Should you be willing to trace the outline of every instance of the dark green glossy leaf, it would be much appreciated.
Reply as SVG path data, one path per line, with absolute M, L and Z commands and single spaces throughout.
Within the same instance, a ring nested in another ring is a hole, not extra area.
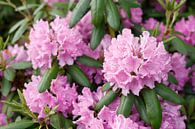
M 163 84 L 162 83 L 160 84 L 156 84 L 155 89 L 156 93 L 159 94 L 163 99 L 164 97 L 164 99 L 177 104 L 184 104 L 184 102 L 185 102 L 183 98 L 176 93 L 174 91 Z
M 92 22 L 95 26 L 99 26 L 101 23 L 102 25 L 102 23 L 104 19 L 105 4 L 105 0 L 92 0 L 91 3 L 91 8 Z
M 102 87 L 102 91 L 104 92 L 110 89 L 111 88 L 110 83 L 105 83 Z
M 92 58 L 88 56 L 84 55 L 85 56 L 78 57 L 77 60 L 78 62 L 87 66 L 99 68 L 103 66 L 102 65 L 101 62 Z
M 38 88 L 40 93 L 45 91 L 50 88 L 52 79 L 55 79 L 57 76 L 59 71 L 59 67 L 57 63 L 54 63 L 52 67 L 53 68 L 51 68 L 47 70 L 46 71 L 43 76 L 40 83 L 39 84 Z
M 126 118 L 129 117 L 129 116 L 131 112 L 132 107 L 134 102 L 134 97 L 132 93 L 130 93 L 126 96 L 121 96 L 120 106 L 118 107 L 117 114 L 123 114 Z
M 108 105 L 114 101 L 118 94 L 115 92 L 111 90 L 103 97 L 102 98 L 97 104 L 96 103 L 95 110 L 98 111 L 102 108 L 104 107 L 102 106 L 107 106 Z
M 114 0 L 107 0 L 106 6 L 107 14 L 107 21 L 110 26 L 115 30 L 119 30 L 120 26 L 120 17 L 117 6 L 116 5 L 113 1 Z
M 156 94 L 155 91 L 148 88 L 145 88 L 144 90 L 143 88 L 142 95 L 143 96 L 146 107 L 147 116 L 148 116 L 150 122 L 153 129 L 159 129 L 161 127 L 162 117 L 162 111 L 160 103 Z
M 103 24 L 99 25 L 101 26 L 95 27 L 93 28 L 92 37 L 91 38 L 90 45 L 91 49 L 95 50 L 97 48 L 101 41 L 105 33 L 105 25 Z
M 139 113 L 141 118 L 145 123 L 150 124 L 149 118 L 148 118 L 145 105 L 141 97 L 137 96 L 135 96 L 135 103 L 136 109 Z
M 177 80 L 173 74 L 169 73 L 168 76 L 168 81 L 171 83 L 178 85 L 178 81 Z
M 87 12 L 90 7 L 90 4 L 91 0 L 79 0 L 79 1 L 75 8 L 74 8 L 70 22 L 70 27 L 74 27 L 77 23 Z
M 89 80 L 83 71 L 76 65 L 70 65 L 72 66 L 67 66 L 67 71 L 71 76 L 72 79 L 77 83 L 83 86 L 87 87 L 92 88 L 92 86 Z

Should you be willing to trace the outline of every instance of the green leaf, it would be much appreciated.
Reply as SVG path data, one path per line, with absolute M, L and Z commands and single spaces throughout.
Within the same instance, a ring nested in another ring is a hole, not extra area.
M 84 55 L 85 56 L 78 57 L 77 60 L 78 62 L 87 66 L 99 68 L 103 66 L 102 65 L 101 62 L 92 58 L 88 56 Z
M 178 85 L 178 81 L 177 80 L 173 74 L 169 73 L 168 76 L 168 81 L 171 83 Z
M 74 127 L 74 125 L 72 121 L 68 119 L 64 118 L 64 116 L 62 114 L 58 113 L 53 115 L 50 117 L 50 119 L 51 125 L 56 129 L 63 129 L 61 128 L 66 129 L 68 129 L 72 127 Z
M 118 9 L 115 3 L 113 3 L 113 0 L 107 0 L 106 8 L 107 14 L 107 21 L 110 26 L 115 30 L 119 30 L 120 26 L 120 16 L 118 10 Z
M 163 84 L 162 83 L 158 84 L 160 83 L 156 84 L 155 88 L 154 88 L 157 94 L 159 94 L 163 99 L 164 97 L 164 99 L 177 104 L 184 104 L 184 102 L 185 102 L 183 98 L 176 93 L 174 91 Z
M 19 62 L 12 64 L 12 68 L 16 69 L 17 70 L 21 70 L 29 68 L 33 67 L 32 66 L 31 62 L 27 61 L 21 61 L 23 62 Z
M 131 16 L 130 9 L 132 8 L 136 8 L 140 7 L 140 6 L 136 0 L 119 0 L 119 4 L 127 13 L 129 17 Z
M 100 24 L 102 25 L 93 28 L 92 36 L 91 39 L 90 44 L 90 48 L 94 50 L 97 48 L 101 41 L 105 33 L 105 25 L 104 24 Z
M 22 25 L 27 23 L 27 19 L 23 19 L 19 21 L 17 23 L 11 27 L 8 33 L 9 33 L 9 34 L 13 32 L 17 29 Z
M 50 121 L 52 126 L 56 129 L 60 129 L 63 128 L 64 124 L 64 118 L 65 120 L 64 116 L 58 113 L 59 114 L 55 114 L 50 117 Z
M 16 8 L 15 10 L 18 11 L 22 11 L 27 9 L 31 9 L 37 7 L 39 5 L 37 4 L 26 4 L 28 5 L 23 5 Z
M 91 0 L 79 0 L 79 1 L 75 8 L 74 8 L 70 22 L 70 24 L 69 24 L 71 28 L 75 26 L 80 19 L 86 14 L 90 6 L 90 4 Z
M 36 123 L 31 120 L 23 120 L 19 121 L 16 122 L 12 123 L 11 123 L 5 126 L 0 127 L 0 129 L 25 129 L 33 125 L 34 123 Z
M 13 81 L 15 77 L 15 70 L 12 68 L 6 68 L 8 69 L 4 70 L 4 77 L 9 81 Z
M 188 116 L 192 116 L 194 112 L 195 108 L 195 97 L 193 96 L 191 96 L 189 101 L 188 110 Z
M 102 23 L 104 19 L 105 4 L 105 0 L 92 0 L 91 3 L 91 8 L 92 22 L 95 26 L 99 26 L 101 23 L 102 25 Z
M 44 16 L 44 12 L 43 11 L 39 11 L 34 17 L 34 22 L 35 22 L 39 20 Z
M 57 63 L 54 63 L 52 67 L 52 68 L 46 70 L 42 78 L 40 83 L 39 84 L 38 89 L 40 93 L 45 91 L 50 88 L 52 79 L 55 79 L 57 76 L 59 71 L 59 67 Z
M 24 107 L 26 105 L 26 101 L 23 94 L 22 93 L 18 88 L 17 91 L 20 101 Z
M 160 103 L 156 94 L 155 91 L 148 88 L 145 88 L 144 90 L 143 88 L 142 95 L 143 96 L 146 107 L 146 111 L 152 127 L 154 129 L 159 129 L 161 127 L 162 117 L 162 111 Z
M 70 65 L 72 66 L 67 66 L 67 71 L 71 76 L 71 77 L 74 81 L 80 85 L 85 86 L 91 88 L 92 88 L 92 86 L 89 80 L 83 71 L 76 65 Z
M 4 49 L 4 42 L 2 37 L 0 37 L 0 51 Z
M 102 87 L 102 91 L 104 92 L 110 89 L 111 88 L 110 83 L 105 83 Z
M 3 101 L 3 103 L 7 104 L 6 105 L 15 109 L 21 109 L 22 107 L 22 105 L 20 103 L 14 102 Z
M 98 111 L 104 107 L 102 106 L 107 106 L 108 105 L 114 101 L 118 94 L 118 93 L 115 92 L 111 90 L 103 97 L 102 97 L 100 101 L 96 104 L 95 109 L 97 111 Z
M 11 84 L 10 81 L 6 80 L 8 79 L 3 78 L 2 81 L 2 83 L 1 92 L 3 96 L 7 96 L 9 93 L 11 88 Z
M 40 10 L 44 8 L 46 4 L 43 2 L 33 13 L 33 15 L 35 15 L 39 12 L 42 11 Z
M 14 35 L 13 40 L 12 38 L 12 43 L 14 43 L 18 40 L 20 39 L 20 38 L 26 30 L 28 27 L 27 23 L 29 22 L 27 20 L 24 22 L 23 23 L 19 28 Z
M 120 106 L 118 107 L 117 114 L 123 114 L 126 118 L 129 117 L 129 116 L 131 112 L 132 107 L 134 102 L 134 97 L 132 93 L 129 93 L 127 96 L 123 96 L 121 97 Z
M 147 114 L 145 105 L 141 97 L 137 96 L 135 96 L 135 102 L 136 110 L 138 111 L 141 118 L 145 123 L 149 124 L 150 122 L 148 117 Z
M 176 38 L 172 40 L 172 44 L 175 49 L 179 52 L 183 54 L 187 55 L 188 51 L 186 48 L 186 46 L 184 42 L 180 39 L 177 37 Z

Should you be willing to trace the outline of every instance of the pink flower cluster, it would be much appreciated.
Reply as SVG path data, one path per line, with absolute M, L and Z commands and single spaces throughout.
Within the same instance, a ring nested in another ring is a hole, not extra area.
M 82 95 L 78 95 L 78 101 L 73 104 L 74 110 L 73 109 L 73 114 L 75 118 L 79 118 L 74 122 L 77 124 L 77 128 L 80 129 L 129 129 L 131 126 L 131 129 L 150 129 L 152 128 L 147 125 L 146 126 L 142 120 L 141 121 L 139 115 L 133 106 L 133 111 L 130 117 L 126 118 L 122 115 L 117 115 L 116 111 L 120 103 L 120 99 L 118 99 L 118 98 L 107 107 L 104 106 L 100 111 L 101 112 L 97 113 L 94 111 L 94 107 L 98 100 L 99 100 L 105 95 L 101 93 L 101 88 L 98 88 L 97 92 L 91 92 L 89 88 L 84 88 L 82 91 Z M 176 106 L 169 104 L 165 102 L 160 102 L 162 103 L 163 113 L 163 119 L 162 124 L 160 129 L 185 129 L 185 125 L 184 121 L 186 118 L 180 114 L 179 109 L 180 111 L 180 106 Z
M 179 32 L 182 33 L 177 35 L 187 43 L 193 45 L 195 45 L 195 16 L 189 16 L 188 19 L 186 19 L 182 18 L 181 20 L 176 23 L 174 29 L 175 27 L 175 31 Z
M 177 91 L 179 91 L 183 90 L 183 88 L 185 84 L 189 79 L 188 74 L 189 76 L 190 69 L 188 68 L 186 68 L 186 63 L 185 56 L 178 53 L 174 53 L 171 58 L 171 62 L 172 70 L 173 75 L 174 75 L 178 82 L 178 85 L 172 84 L 171 83 L 171 88 Z
M 164 36 L 166 29 L 166 28 L 164 24 L 164 23 L 161 22 L 161 23 L 157 21 L 157 20 L 153 18 L 149 18 L 148 21 L 147 19 L 143 25 L 146 30 L 153 30 L 158 29 L 158 30 L 159 32 L 158 36 L 157 34 L 157 39 L 158 41 L 162 41 L 163 36 Z M 159 24 L 159 28 L 158 28 L 158 24 Z
M 54 21 L 49 24 L 47 21 L 40 20 L 34 25 L 30 32 L 30 43 L 26 45 L 28 49 L 27 52 L 31 61 L 32 61 L 33 67 L 34 69 L 39 68 L 43 69 L 44 70 L 51 67 L 52 61 L 54 57 L 58 57 L 57 58 L 59 62 L 59 65 L 63 67 L 65 64 L 71 65 L 76 58 L 77 57 L 82 55 L 83 53 L 83 43 L 82 36 L 78 30 L 79 29 L 73 28 L 71 29 L 69 28 L 67 19 L 57 17 Z
M 176 106 L 169 104 L 165 102 L 163 102 L 162 105 L 163 110 L 163 114 L 161 128 L 159 129 L 186 129 L 185 122 L 183 121 L 187 118 L 185 116 L 181 116 L 180 111 L 181 106 Z
M 141 8 L 131 8 L 130 10 L 131 18 L 129 18 L 126 12 L 122 9 L 120 10 L 120 14 L 122 19 L 123 25 L 125 28 L 129 28 L 133 26 L 133 23 L 141 23 L 142 22 L 142 18 L 143 12 Z
M 39 118 L 44 118 L 46 115 L 45 109 L 47 108 L 52 109 L 56 107 L 57 105 L 57 111 L 58 111 L 62 112 L 66 117 L 72 110 L 72 103 L 75 102 L 77 97 L 76 87 L 73 83 L 72 88 L 69 83 L 68 85 L 67 78 L 68 77 L 63 76 L 59 76 L 54 80 L 51 82 L 51 86 L 50 91 L 46 91 L 42 93 L 39 93 L 38 91 L 38 87 L 37 87 L 41 79 L 41 77 L 37 76 L 32 76 L 32 81 L 26 84 L 25 85 L 26 89 L 23 90 L 23 93 L 28 106 L 32 112 L 37 113 L 39 114 Z
M 78 102 L 74 103 L 73 106 L 74 106 L 73 115 L 78 116 L 80 116 L 78 120 L 75 121 L 75 123 L 79 126 L 76 128 L 81 129 L 129 129 L 130 126 L 133 129 L 145 129 L 147 128 L 143 128 L 129 118 L 125 118 L 125 117 L 121 115 L 117 116 L 116 110 L 119 104 L 119 99 L 117 99 L 108 107 L 103 107 L 100 112 L 96 115 L 95 111 L 93 109 L 97 101 L 101 99 L 103 96 L 102 92 L 100 87 L 97 92 L 91 92 L 90 89 L 86 88 L 84 88 L 82 92 L 83 95 L 79 95 L 78 98 Z
M 131 91 L 134 95 L 139 95 L 140 90 L 144 88 L 145 85 L 151 88 L 154 88 L 154 81 L 160 82 L 167 79 L 167 74 L 171 68 L 171 60 L 170 56 L 166 51 L 162 42 L 157 42 L 155 38 L 150 36 L 148 31 L 143 32 L 142 36 L 138 37 L 134 37 L 134 36 L 129 29 L 124 29 L 121 35 L 119 35 L 115 38 L 112 39 L 110 47 L 105 52 L 105 60 L 103 64 L 103 70 L 105 79 L 109 82 L 114 85 L 114 89 L 121 88 L 124 95 L 127 95 Z
M 10 66 L 11 64 L 23 61 L 27 61 L 28 60 L 28 56 L 26 51 L 23 46 L 18 46 L 17 44 L 13 46 L 8 46 L 8 48 L 0 52 L 2 55 L 2 59 L 0 59 L 0 63 L 1 62 L 5 61 L 7 66 Z

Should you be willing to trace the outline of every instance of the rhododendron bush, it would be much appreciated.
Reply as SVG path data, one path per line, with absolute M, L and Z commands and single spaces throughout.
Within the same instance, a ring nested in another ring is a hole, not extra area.
M 195 0 L 0 0 L 0 129 L 195 129 Z

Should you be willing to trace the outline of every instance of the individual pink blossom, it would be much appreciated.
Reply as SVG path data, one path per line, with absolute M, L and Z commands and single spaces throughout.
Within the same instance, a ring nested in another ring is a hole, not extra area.
M 175 31 L 182 33 L 183 34 L 179 34 L 177 35 L 187 43 L 193 45 L 195 45 L 195 16 L 191 16 L 193 15 L 190 16 L 186 19 L 183 18 L 175 24 L 175 28 L 174 26 Z
M 90 41 L 91 36 L 92 32 L 93 26 L 91 23 L 91 12 L 89 11 L 78 23 L 76 26 L 83 37 L 83 41 L 86 43 L 89 43 Z
M 59 76 L 54 80 L 51 83 L 51 92 L 47 91 L 40 93 L 38 91 L 38 84 L 40 83 L 41 79 L 41 77 L 32 75 L 32 81 L 28 83 L 25 84 L 26 89 L 23 90 L 23 93 L 28 106 L 31 111 L 39 114 L 39 118 L 44 118 L 46 115 L 45 109 L 46 107 L 50 109 L 54 108 L 57 106 L 58 106 L 57 111 L 58 111 L 62 112 L 65 116 L 72 111 L 72 104 L 75 100 L 76 101 L 77 94 L 75 86 L 70 87 L 70 84 L 67 83 L 67 78 L 64 76 Z
M 58 108 L 57 110 L 61 112 L 62 112 L 66 117 L 69 112 L 70 114 L 73 109 L 72 103 L 76 101 L 77 97 L 77 93 L 75 84 L 74 83 L 71 87 L 70 85 L 67 81 L 67 77 L 65 76 L 58 76 L 56 79 L 51 82 L 51 88 L 50 88 L 52 93 L 56 95 L 55 96 L 57 101 Z
M 143 25 L 146 30 L 155 30 L 158 26 L 159 23 L 159 29 L 158 27 L 159 34 L 157 35 L 157 39 L 158 41 L 162 41 L 162 39 L 165 34 L 166 28 L 164 24 L 165 23 L 159 22 L 155 19 L 153 18 L 149 18 L 148 21 L 147 19 Z
M 176 106 L 169 104 L 165 102 L 161 104 L 162 106 L 163 111 L 162 114 L 163 114 L 162 119 L 163 117 L 161 127 L 160 129 L 186 129 L 185 122 L 183 121 L 187 118 L 185 116 L 181 116 L 180 110 L 181 106 Z
M 174 53 L 171 58 L 171 62 L 172 68 L 173 73 L 176 78 L 178 82 L 178 85 L 172 84 L 171 83 L 171 88 L 175 90 L 179 91 L 183 90 L 183 88 L 185 84 L 189 79 L 188 74 L 189 76 L 190 69 L 188 68 L 187 70 L 186 65 L 186 63 L 185 56 L 178 53 Z
M 124 12 L 126 11 L 122 9 L 121 8 L 120 13 L 122 20 L 123 25 L 125 28 L 129 28 L 133 26 L 133 23 L 141 23 L 142 22 L 142 18 L 143 12 L 141 8 L 132 8 L 130 9 L 131 17 L 132 18 L 129 18 L 126 12 Z
M 141 8 L 131 8 L 130 10 L 131 14 L 131 18 L 132 22 L 137 23 L 141 23 L 142 22 L 142 18 L 143 12 Z
M 7 123 L 7 119 L 6 121 L 7 117 L 5 114 L 1 113 L 0 114 L 0 126 L 6 125 Z
M 127 95 L 131 90 L 134 95 L 139 95 L 140 90 L 147 86 L 154 89 L 154 81 L 160 82 L 167 79 L 167 74 L 171 68 L 170 60 L 171 61 L 170 55 L 166 51 L 162 42 L 157 42 L 155 37 L 150 36 L 149 32 L 145 31 L 140 37 L 134 37 L 134 36 L 129 29 L 124 29 L 121 35 L 118 35 L 117 38 L 113 38 L 110 47 L 104 52 L 105 58 L 103 65 L 103 70 L 105 79 L 109 82 L 114 85 L 114 90 L 118 88 L 122 89 L 122 94 Z
M 30 38 L 30 43 L 26 45 L 27 49 L 27 52 L 29 57 L 32 62 L 32 65 L 34 69 L 40 68 L 44 70 L 51 67 L 52 61 L 52 56 L 56 56 L 58 51 L 58 45 L 56 41 L 54 40 L 55 38 L 55 36 L 53 32 L 50 28 L 49 23 L 46 21 L 41 20 L 37 22 L 30 31 L 29 40 Z
M 60 66 L 62 66 L 62 67 L 67 64 L 71 66 L 76 58 L 76 57 L 81 56 L 83 53 L 83 49 L 84 43 L 82 39 L 82 35 L 80 33 L 77 28 L 69 28 L 67 20 L 62 18 L 57 17 L 51 24 L 51 26 L 53 30 L 55 35 L 56 41 L 59 45 L 58 51 L 58 55 L 57 57 L 59 61 Z

